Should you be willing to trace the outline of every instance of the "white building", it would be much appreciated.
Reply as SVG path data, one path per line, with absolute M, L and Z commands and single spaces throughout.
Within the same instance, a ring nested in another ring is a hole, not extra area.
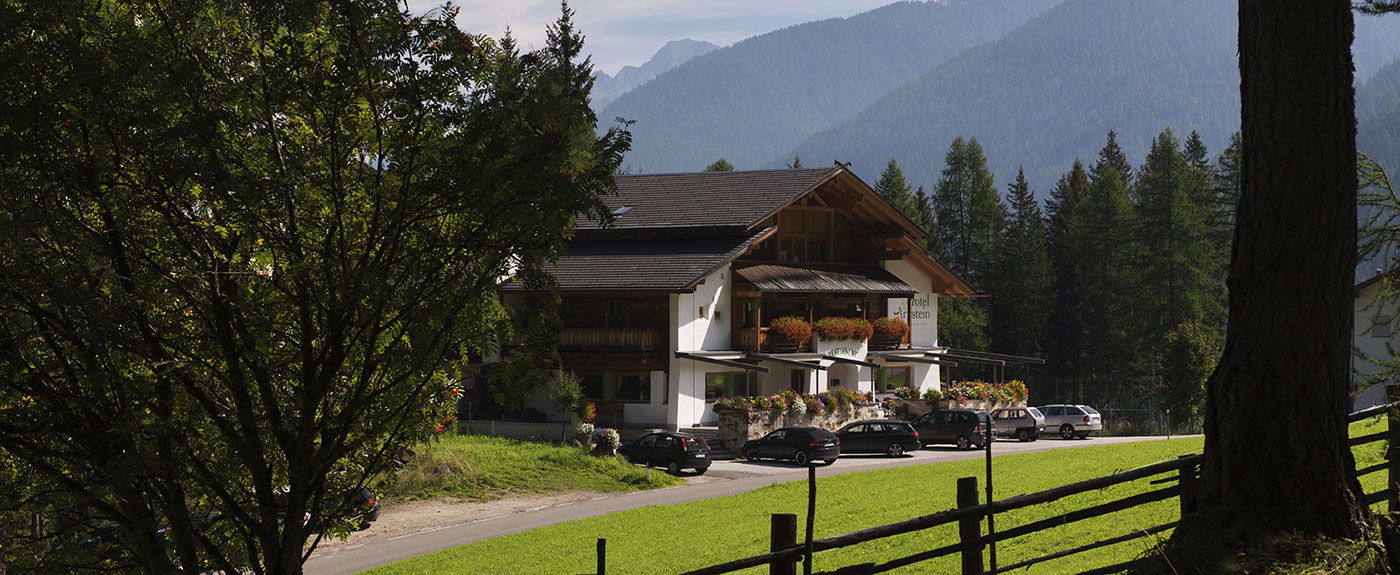
M 716 397 L 774 393 L 789 389 L 808 394 L 835 388 L 869 391 L 909 384 L 922 389 L 937 388 L 940 381 L 937 312 L 940 297 L 975 297 L 974 290 L 919 246 L 924 233 L 846 168 L 826 168 L 617 176 L 618 194 L 604 199 L 616 217 L 610 228 L 583 219 L 569 252 L 551 271 L 563 295 L 560 353 L 564 368 L 583 377 L 585 392 L 599 404 L 599 421 L 606 425 L 681 428 L 714 423 Z M 827 317 L 899 317 L 911 324 L 911 333 L 902 342 L 882 342 L 875 351 L 866 341 L 815 341 L 784 344 L 769 331 L 773 319 L 787 315 L 811 322 Z M 523 298 L 523 287 L 507 282 L 505 292 Z M 545 400 L 531 403 L 538 411 L 553 411 Z
M 1374 381 L 1380 368 L 1373 360 L 1379 358 L 1391 358 L 1393 350 L 1400 349 L 1400 341 L 1392 331 L 1397 312 L 1396 301 L 1381 302 L 1377 301 L 1386 278 L 1394 279 L 1395 275 L 1378 273 L 1374 277 L 1357 284 L 1354 289 L 1354 309 L 1352 373 L 1353 391 L 1352 411 L 1385 403 L 1384 385 Z

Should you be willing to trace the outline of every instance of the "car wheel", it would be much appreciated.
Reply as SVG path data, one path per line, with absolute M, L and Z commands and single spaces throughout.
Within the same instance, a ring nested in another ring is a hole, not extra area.
M 668 473 L 672 475 L 679 475 L 681 471 L 681 468 L 678 463 L 679 462 L 674 462 L 669 463 L 666 468 Z
M 760 461 L 759 450 L 756 448 L 752 448 L 745 452 L 745 458 L 750 461 Z
M 1028 430 L 1022 429 L 1017 431 L 1017 439 L 1022 442 L 1026 442 L 1030 441 L 1030 435 Z
M 1066 440 L 1073 439 L 1075 435 L 1074 430 L 1072 425 L 1065 424 L 1060 427 L 1060 434 L 1061 438 Z
M 793 461 L 799 465 L 805 465 L 809 463 L 810 457 L 808 453 L 799 450 L 794 452 L 793 457 Z
M 961 450 L 970 449 L 972 444 L 970 440 L 966 435 L 956 437 L 956 447 Z
M 903 455 L 905 451 L 903 445 L 898 442 L 892 442 L 887 448 L 886 452 L 889 457 L 899 457 Z

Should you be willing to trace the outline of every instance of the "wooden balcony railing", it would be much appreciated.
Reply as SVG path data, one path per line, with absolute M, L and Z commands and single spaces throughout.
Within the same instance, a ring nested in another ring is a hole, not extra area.
M 611 351 L 641 352 L 656 351 L 660 348 L 663 338 L 661 330 L 645 329 L 579 328 L 565 328 L 560 337 L 560 350 L 582 352 Z

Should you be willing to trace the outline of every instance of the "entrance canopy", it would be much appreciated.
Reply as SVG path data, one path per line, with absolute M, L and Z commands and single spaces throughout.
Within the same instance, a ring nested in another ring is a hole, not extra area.
M 786 293 L 825 293 L 878 294 L 911 296 L 917 293 L 915 289 L 887 270 L 874 266 L 807 265 L 791 264 L 758 264 L 735 269 L 735 275 L 752 284 L 761 292 Z

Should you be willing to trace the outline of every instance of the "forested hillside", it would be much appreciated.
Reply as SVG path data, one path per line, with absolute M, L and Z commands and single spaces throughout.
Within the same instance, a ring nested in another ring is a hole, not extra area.
M 1370 156 L 1386 168 L 1392 178 L 1400 178 L 1400 60 L 1385 67 L 1370 81 L 1357 91 L 1358 150 Z
M 850 161 L 863 177 L 873 178 L 890 157 L 897 157 L 915 184 L 931 182 L 942 165 L 942 149 L 957 135 L 980 139 L 999 182 L 1008 182 L 1017 166 L 1022 164 L 1032 187 L 1044 191 L 1073 159 L 1092 157 L 1106 131 L 1117 130 L 1129 156 L 1142 157 L 1153 136 L 1169 125 L 1183 132 L 1198 131 L 1207 145 L 1218 149 L 1238 126 L 1239 109 L 1236 6 L 1217 0 L 1120 0 L 1067 0 L 991 44 L 973 49 L 897 89 L 842 123 L 812 136 L 800 146 L 767 159 L 770 166 L 793 156 Z M 1358 18 L 1355 51 L 1359 78 L 1366 79 L 1400 52 L 1400 18 Z
M 949 0 L 942 3 L 901 2 L 847 18 L 806 23 L 757 36 L 695 58 L 623 95 L 597 114 L 606 126 L 617 116 L 632 120 L 633 147 L 626 163 L 632 170 L 645 172 L 698 170 L 723 156 L 740 168 L 753 168 L 788 151 L 810 135 L 856 113 L 892 89 L 972 47 L 994 40 L 1055 4 L 1059 0 Z M 828 155 L 808 159 L 808 165 L 831 163 L 835 156 Z
M 695 57 L 720 48 L 713 43 L 688 39 L 670 41 L 660 49 L 645 63 L 640 66 L 624 66 L 614 76 L 598 70 L 594 73 L 595 83 L 590 95 L 595 110 L 605 107 L 621 95 L 645 83 L 658 75 L 674 68 Z

